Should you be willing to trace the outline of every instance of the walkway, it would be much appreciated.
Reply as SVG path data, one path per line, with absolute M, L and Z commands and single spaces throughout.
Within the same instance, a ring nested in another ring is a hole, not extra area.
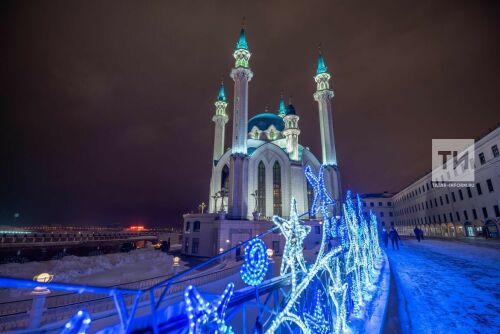
M 403 333 L 500 333 L 500 251 L 489 247 L 481 247 L 454 241 L 431 240 L 427 239 L 419 243 L 415 240 L 403 240 L 403 244 L 399 251 L 394 251 L 389 247 L 387 252 L 396 281 L 399 296 L 399 316 Z

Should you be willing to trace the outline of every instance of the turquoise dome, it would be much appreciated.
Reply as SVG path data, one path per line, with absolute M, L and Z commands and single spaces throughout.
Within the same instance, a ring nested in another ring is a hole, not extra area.
M 269 113 L 261 113 L 251 118 L 248 123 L 248 133 L 255 125 L 259 130 L 264 131 L 268 129 L 272 124 L 279 131 L 284 131 L 284 124 L 283 119 L 279 116 L 275 114 Z

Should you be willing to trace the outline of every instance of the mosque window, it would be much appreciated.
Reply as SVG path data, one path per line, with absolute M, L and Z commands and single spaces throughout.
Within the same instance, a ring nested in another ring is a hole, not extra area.
M 258 207 L 257 209 L 261 215 L 261 216 L 265 217 L 266 212 L 266 208 L 265 187 L 265 167 L 263 162 L 261 161 L 258 166 L 258 187 L 257 191 L 258 195 Z
M 229 189 L 229 167 L 226 165 L 224 165 L 224 166 L 221 173 L 221 189 L 225 189 L 227 192 Z
M 282 214 L 282 206 L 281 183 L 281 168 L 278 162 L 276 161 L 273 166 L 273 214 L 276 215 L 281 216 Z

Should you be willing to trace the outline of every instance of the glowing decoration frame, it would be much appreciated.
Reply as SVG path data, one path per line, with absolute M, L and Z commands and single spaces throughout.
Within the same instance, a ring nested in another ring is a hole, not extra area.
M 260 284 L 265 277 L 268 270 L 269 263 L 268 259 L 266 246 L 264 242 L 260 239 L 254 237 L 245 248 L 244 253 L 244 263 L 241 268 L 240 273 L 242 280 L 247 284 L 252 286 L 256 286 Z

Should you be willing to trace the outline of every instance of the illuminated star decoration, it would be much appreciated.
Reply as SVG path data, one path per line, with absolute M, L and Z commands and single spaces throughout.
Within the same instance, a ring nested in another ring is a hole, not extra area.
M 60 333 L 61 334 L 85 334 L 90 326 L 91 320 L 89 313 L 85 310 L 79 310 L 65 325 Z
M 281 265 L 280 274 L 285 275 L 290 269 L 292 276 L 292 290 L 295 288 L 297 271 L 302 270 L 303 272 L 307 272 L 303 255 L 303 241 L 309 233 L 312 227 L 300 224 L 300 223 L 297 211 L 297 206 L 295 198 L 292 198 L 291 203 L 290 219 L 286 220 L 280 217 L 276 216 L 273 217 L 273 222 L 280 228 L 281 232 L 286 239 L 285 244 L 283 257 Z
M 234 285 L 231 281 L 226 287 L 222 295 L 211 303 L 204 300 L 202 296 L 198 292 L 195 287 L 191 285 L 187 287 L 184 294 L 184 298 L 186 303 L 186 311 L 188 316 L 189 326 L 189 334 L 193 334 L 204 333 L 203 326 L 207 324 L 216 326 L 215 333 L 226 334 L 224 333 L 230 334 L 234 333 L 231 326 L 228 326 L 225 322 L 225 312 L 234 290 Z
M 335 202 L 328 192 L 325 185 L 324 172 L 324 168 L 322 164 L 319 171 L 318 177 L 315 176 L 310 166 L 306 166 L 305 171 L 305 175 L 308 181 L 313 188 L 314 192 L 314 197 L 310 209 L 309 214 L 315 216 L 320 210 L 322 216 L 325 221 L 325 225 L 330 229 L 331 237 L 336 237 L 336 230 L 332 227 L 330 223 L 335 218 L 330 214 L 329 209 L 331 207 L 335 207 Z
M 324 308 L 322 301 L 321 294 L 321 290 L 317 290 L 315 303 L 314 308 L 311 312 L 304 314 L 305 323 L 311 332 L 315 334 L 326 334 L 331 332 L 328 321 L 325 319 Z

